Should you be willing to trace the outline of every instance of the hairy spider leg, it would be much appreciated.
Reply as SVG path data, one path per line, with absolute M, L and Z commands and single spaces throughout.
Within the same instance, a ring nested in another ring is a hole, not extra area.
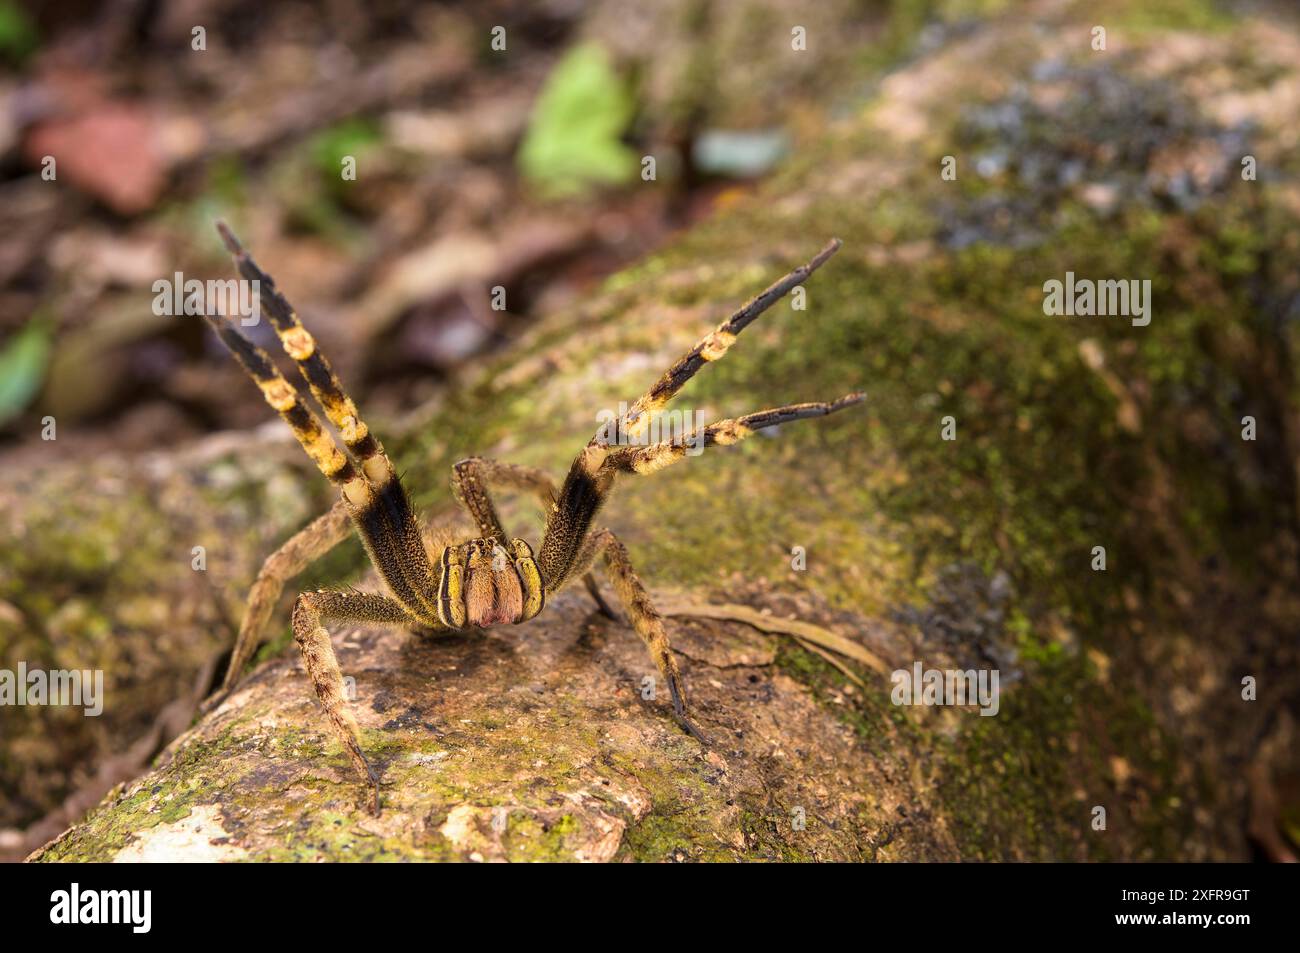
M 838 239 L 831 239 L 814 258 L 785 275 L 742 306 L 712 332 L 704 337 L 665 372 L 648 391 L 634 402 L 617 425 L 626 436 L 638 436 L 643 433 L 653 415 L 664 408 L 701 367 L 723 357 L 743 330 L 795 287 L 804 283 L 815 271 L 838 251 L 843 243 Z
M 333 622 L 365 623 L 395 626 L 410 625 L 410 617 L 405 608 L 392 599 L 374 593 L 320 591 L 300 594 L 294 606 L 291 623 L 295 640 L 300 649 L 306 670 L 334 731 L 357 770 L 370 789 L 372 814 L 379 814 L 379 788 L 378 777 L 362 751 L 358 726 L 346 697 L 343 678 L 325 624 Z
M 224 222 L 218 222 L 216 227 L 240 274 L 244 279 L 258 283 L 262 311 L 269 317 L 285 351 L 295 362 L 312 393 L 342 437 L 350 455 L 360 463 L 368 478 L 381 485 L 394 471 L 379 442 L 362 420 L 354 403 L 343 390 L 339 379 L 288 301 L 277 288 L 272 277 L 260 268 Z
M 832 239 L 812 260 L 787 274 L 748 302 L 680 358 L 620 419 L 600 429 L 575 458 L 550 512 L 537 562 L 551 590 L 558 591 L 575 572 L 584 572 L 598 554 L 604 554 L 606 566 L 632 621 L 670 687 L 675 712 L 688 732 L 698 735 L 688 716 L 680 678 L 661 619 L 632 568 L 625 547 L 605 529 L 589 538 L 593 521 L 620 472 L 651 473 L 685 456 L 690 447 L 735 443 L 756 430 L 789 421 L 832 413 L 861 401 L 864 395 L 853 393 L 833 402 L 791 405 L 718 422 L 677 441 L 636 448 L 625 446 L 625 440 L 642 434 L 654 413 L 662 409 L 705 364 L 721 359 L 741 331 L 778 300 L 804 281 L 840 248 L 839 239 Z
M 356 724 L 343 694 L 343 680 L 324 624 L 339 621 L 401 625 L 415 622 L 439 629 L 437 606 L 440 591 L 408 499 L 388 458 L 292 308 L 224 225 L 217 226 L 243 278 L 260 282 L 261 302 L 280 339 L 348 449 L 345 455 L 265 353 L 220 316 L 207 316 L 221 337 L 286 422 L 318 468 L 342 490 L 341 503 L 357 529 L 373 562 L 395 597 L 351 592 L 302 593 L 294 605 L 292 627 L 314 686 L 334 730 L 370 788 L 372 810 L 378 812 L 378 781 L 361 748 Z M 578 455 L 558 493 L 542 471 L 473 458 L 452 471 L 458 499 L 478 524 L 483 535 L 514 548 L 517 558 L 526 555 L 527 546 L 506 539 L 485 484 L 490 480 L 531 490 L 551 506 L 535 572 L 553 592 L 581 572 L 597 601 L 603 604 L 588 568 L 600 555 L 636 629 L 669 686 L 675 713 L 688 733 L 701 737 L 688 718 L 684 691 L 663 623 L 631 566 L 625 546 L 606 529 L 589 536 L 591 522 L 619 472 L 649 473 L 679 460 L 691 445 L 732 444 L 758 429 L 801 418 L 832 413 L 863 399 L 854 393 L 833 403 L 792 405 L 715 423 L 675 441 L 647 446 L 610 448 L 611 431 L 604 427 Z M 682 358 L 617 422 L 612 437 L 638 435 L 650 420 L 704 364 L 722 357 L 742 329 L 807 277 L 840 247 L 834 239 L 811 262 L 794 270 L 744 306 Z M 266 600 L 273 603 L 285 579 L 339 540 L 338 506 L 291 540 L 263 568 Z M 252 605 L 241 630 L 241 643 L 248 629 L 253 644 L 270 606 Z
M 206 318 L 226 346 L 261 390 L 266 401 L 285 421 L 300 444 L 324 476 L 347 493 L 361 494 L 365 485 L 364 477 L 340 449 L 311 408 L 301 400 L 297 390 L 284 379 L 265 351 L 244 336 L 223 316 L 206 312 Z
M 357 727 L 343 692 L 343 681 L 324 623 L 346 621 L 445 628 L 437 613 L 438 585 L 409 500 L 386 455 L 346 395 L 322 354 L 270 277 L 260 270 L 223 223 L 217 227 L 243 278 L 258 281 L 262 308 L 268 313 L 285 350 L 295 362 L 349 451 L 345 454 L 262 349 L 246 338 L 223 315 L 206 315 L 220 337 L 258 385 L 270 405 L 279 412 L 316 465 L 341 491 L 342 502 L 372 561 L 394 597 L 352 592 L 300 593 L 293 610 L 292 628 L 308 673 L 333 730 L 370 787 L 372 811 L 378 812 L 378 781 L 362 752 Z M 329 547 L 330 526 L 327 522 L 304 548 Z M 256 640 L 259 621 L 251 616 L 246 624 L 249 639 Z
M 601 529 L 588 537 L 575 563 L 582 571 L 603 554 L 606 570 L 635 629 L 668 687 L 675 715 L 682 728 L 702 743 L 709 744 L 708 740 L 690 720 L 684 685 L 663 621 L 633 567 L 625 545 L 609 529 Z
M 258 282 L 262 309 L 269 317 L 286 352 L 293 359 L 332 424 L 338 429 L 348 450 L 359 466 L 345 470 L 350 479 L 340 485 L 370 558 L 396 598 L 416 618 L 427 625 L 439 625 L 436 606 L 438 585 L 409 499 L 389 459 L 345 392 L 323 354 L 271 277 L 261 270 L 223 222 L 217 228 L 242 277 Z M 225 320 L 213 318 L 224 341 L 261 384 L 258 374 L 275 373 L 277 396 L 288 387 L 265 354 Z M 247 354 L 256 355 L 257 372 L 244 359 Z M 263 385 L 269 402 L 273 394 Z M 344 459 L 331 441 L 335 454 Z
M 602 427 L 574 460 L 559 493 L 556 506 L 551 512 L 538 556 L 543 575 L 554 588 L 561 586 L 570 574 L 593 520 L 610 490 L 620 466 L 605 466 L 611 452 L 619 453 L 619 459 L 626 459 L 625 448 L 610 449 L 645 430 L 653 414 L 662 409 L 705 364 L 718 360 L 727 352 L 741 331 L 795 287 L 803 283 L 842 246 L 838 239 L 832 239 L 809 262 L 794 269 L 741 307 L 671 366 L 646 393 L 636 400 L 622 417 Z M 774 419 L 765 427 L 788 419 L 816 415 L 816 411 L 787 418 Z M 837 410 L 849 404 L 837 401 L 831 408 Z M 721 431 L 714 431 L 714 442 L 720 442 Z
M 727 446 L 741 441 L 759 430 L 794 420 L 827 415 L 854 405 L 865 399 L 865 393 L 855 392 L 831 402 L 817 402 L 796 404 L 760 411 L 737 418 L 722 420 L 680 436 L 673 440 L 644 447 L 621 447 L 611 450 L 603 466 L 623 472 L 648 475 L 682 460 L 696 448 L 702 449 L 716 445 Z
M 326 512 L 290 538 L 265 560 L 250 591 L 232 654 L 220 689 L 203 702 L 202 709 L 206 713 L 221 704 L 229 695 L 241 677 L 258 644 L 286 583 L 343 541 L 353 529 L 346 503 L 340 499 Z

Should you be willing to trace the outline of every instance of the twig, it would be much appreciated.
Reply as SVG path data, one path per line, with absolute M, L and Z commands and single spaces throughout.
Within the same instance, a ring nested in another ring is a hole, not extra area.
M 798 640 L 805 640 L 861 663 L 883 675 L 889 674 L 890 670 L 886 663 L 876 655 L 850 639 L 814 624 L 767 615 L 747 606 L 732 604 L 703 604 L 679 602 L 670 602 L 657 605 L 662 614 L 672 616 L 684 616 L 742 622 L 765 632 L 790 635 Z

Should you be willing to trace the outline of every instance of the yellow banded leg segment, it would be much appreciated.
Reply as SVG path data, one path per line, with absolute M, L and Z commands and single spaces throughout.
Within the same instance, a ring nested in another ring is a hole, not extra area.
M 302 404 L 295 389 L 284 380 L 265 353 L 222 319 L 208 317 L 220 336 L 261 388 L 265 397 L 290 425 L 300 443 L 322 472 L 340 487 L 351 517 L 372 561 L 397 600 L 416 619 L 427 625 L 438 625 L 437 586 L 411 504 L 383 450 L 363 422 L 307 330 L 303 328 L 291 306 L 223 224 L 217 225 L 243 279 L 259 282 L 259 299 L 288 354 L 293 358 L 332 423 L 337 427 L 352 458 L 341 451 L 315 414 Z
M 314 396 L 325 411 L 327 417 L 339 432 L 349 451 L 361 465 L 368 478 L 378 484 L 392 477 L 392 467 L 381 446 L 360 416 L 354 401 L 345 393 L 337 376 L 324 356 L 317 348 L 314 338 L 298 320 L 296 313 L 290 311 L 287 322 L 276 324 L 276 331 L 286 352 L 298 365 Z
M 360 417 L 354 402 L 346 395 L 339 380 L 311 334 L 303 325 L 291 305 L 277 288 L 273 279 L 260 268 L 224 223 L 218 223 L 218 230 L 241 276 L 247 280 L 258 282 L 262 310 L 268 316 L 286 353 L 294 360 L 316 399 L 325 411 L 327 417 L 341 435 L 347 448 L 371 480 L 381 482 L 391 476 L 392 468 L 380 444 Z
M 613 470 L 644 475 L 654 473 L 680 461 L 692 453 L 714 446 L 729 446 L 747 438 L 757 431 L 795 420 L 828 415 L 861 402 L 866 396 L 860 392 L 846 395 L 834 401 L 796 404 L 761 411 L 738 418 L 723 420 L 691 432 L 671 442 L 655 444 L 647 447 L 619 447 L 610 451 L 605 466 Z
M 838 239 L 831 239 L 812 260 L 783 276 L 732 314 L 729 318 L 701 340 L 660 377 L 650 389 L 635 402 L 619 423 L 622 433 L 629 437 L 636 437 L 644 432 L 653 414 L 663 409 L 692 377 L 706 364 L 722 358 L 745 328 L 795 287 L 803 283 L 842 246 Z
M 333 481 L 340 482 L 339 477 L 349 466 L 348 459 L 338 448 L 333 439 L 316 418 L 300 401 L 295 390 L 277 373 L 274 379 L 259 380 L 258 384 L 268 404 L 278 412 L 289 424 L 299 442 L 321 472 Z
M 301 401 L 296 390 L 284 379 L 265 352 L 241 333 L 223 317 L 209 314 L 207 318 L 223 342 L 257 384 L 267 402 L 288 424 L 295 437 L 321 472 L 334 483 L 346 486 L 361 478 L 348 458 L 339 449 L 312 410 Z

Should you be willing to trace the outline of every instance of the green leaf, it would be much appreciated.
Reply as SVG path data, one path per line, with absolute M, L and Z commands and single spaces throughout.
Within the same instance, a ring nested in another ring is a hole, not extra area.
M 376 123 L 367 119 L 349 119 L 322 130 L 308 140 L 306 148 L 312 162 L 318 171 L 335 180 L 339 179 L 342 158 L 349 155 L 355 158 L 381 142 L 382 136 Z
M 0 424 L 4 424 L 21 412 L 39 389 L 45 375 L 51 344 L 51 328 L 44 319 L 33 319 L 0 350 Z
M 547 196 L 580 194 L 595 185 L 618 185 L 631 181 L 636 175 L 637 155 L 620 141 L 635 113 L 635 101 L 626 83 L 617 75 L 604 49 L 594 44 L 583 44 L 569 51 L 551 72 L 539 96 L 518 156 L 521 170 Z
M 15 64 L 21 64 L 38 45 L 38 34 L 34 23 L 28 14 L 13 0 L 0 0 L 0 58 Z

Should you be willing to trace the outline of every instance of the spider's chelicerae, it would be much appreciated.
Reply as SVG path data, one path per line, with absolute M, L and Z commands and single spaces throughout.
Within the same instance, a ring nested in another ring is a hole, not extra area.
M 222 689 L 208 703 L 209 708 L 229 694 L 250 659 L 284 583 L 339 542 L 354 527 L 390 594 L 326 590 L 300 593 L 293 608 L 291 626 L 309 676 L 330 723 L 369 788 L 372 812 L 379 809 L 378 779 L 361 747 L 357 725 L 345 698 L 343 680 L 325 623 L 368 623 L 453 631 L 527 622 L 544 609 L 548 597 L 579 576 L 602 610 L 612 616 L 590 571 L 599 556 L 634 626 L 667 684 L 677 721 L 695 738 L 705 740 L 691 722 L 681 678 L 662 619 L 632 567 L 625 546 L 608 530 L 591 527 L 618 474 L 650 474 L 684 458 L 691 448 L 733 444 L 758 430 L 793 420 L 830 414 L 863 400 L 858 392 L 831 402 L 788 405 L 721 421 L 657 444 L 638 440 L 652 420 L 704 364 L 721 358 L 744 328 L 837 252 L 841 242 L 832 239 L 812 260 L 772 284 L 695 345 L 619 418 L 603 426 L 576 457 L 558 493 L 551 478 L 539 469 L 472 457 L 453 465 L 452 486 L 456 497 L 478 526 L 479 537 L 428 544 L 390 461 L 296 313 L 223 223 L 217 227 L 243 278 L 259 282 L 261 308 L 347 449 L 345 453 L 263 350 L 243 336 L 227 318 L 210 313 L 207 318 L 324 475 L 340 489 L 341 498 L 330 511 L 291 539 L 266 561 L 254 585 Z M 505 533 L 488 492 L 489 485 L 525 490 L 541 497 L 548 512 L 539 550 Z

